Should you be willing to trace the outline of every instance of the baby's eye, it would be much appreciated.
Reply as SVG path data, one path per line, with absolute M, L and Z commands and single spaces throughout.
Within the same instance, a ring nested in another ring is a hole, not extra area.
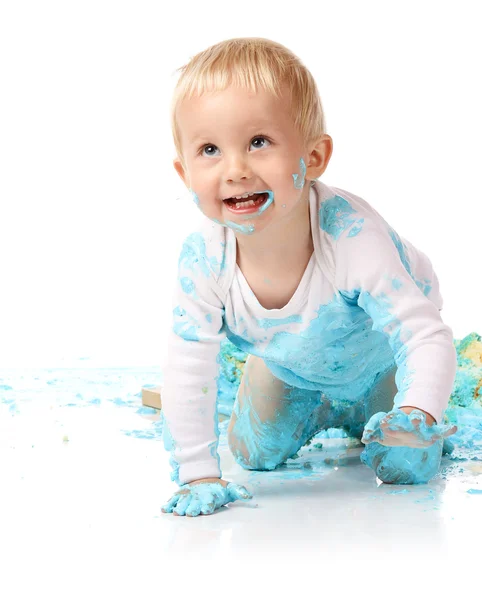
M 270 143 L 268 139 L 266 137 L 262 136 L 257 136 L 255 139 L 254 137 L 252 142 L 253 144 L 255 140 L 263 140 L 268 142 L 268 144 Z M 264 147 L 262 146 L 256 146 L 259 147 Z
M 217 147 L 211 144 L 204 146 L 201 150 L 201 154 L 203 154 L 204 150 L 212 148 L 217 148 Z M 212 156 L 212 154 L 208 153 L 208 156 Z
M 209 150 L 207 154 L 205 154 L 207 156 L 214 156 L 215 154 L 210 152 L 209 149 L 217 149 L 217 146 L 216 146 L 212 144 L 208 144 L 201 148 L 201 153 L 203 156 L 205 150 Z M 258 136 L 254 138 L 253 139 L 251 143 L 252 144 L 257 140 L 263 140 L 269 144 L 270 144 L 270 142 L 267 137 L 262 136 Z M 256 145 L 255 147 L 259 148 L 263 148 L 265 146 L 261 145 Z

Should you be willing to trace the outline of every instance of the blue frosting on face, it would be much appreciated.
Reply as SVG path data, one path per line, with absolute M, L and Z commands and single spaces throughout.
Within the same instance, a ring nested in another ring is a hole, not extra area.
M 253 223 L 243 225 L 230 220 L 223 223 L 218 219 L 211 219 L 216 223 L 224 227 L 228 227 L 234 231 L 246 235 L 252 235 L 256 229 Z M 248 215 L 240 215 L 241 219 L 248 220 L 254 219 L 264 213 L 274 201 L 274 194 L 272 190 L 264 190 L 263 193 L 268 193 L 268 199 L 256 212 Z M 305 183 L 306 165 L 302 157 L 299 160 L 301 175 L 297 174 L 292 174 L 294 182 L 294 188 L 299 190 L 303 188 Z M 195 192 L 191 189 L 189 189 L 195 203 L 195 204 L 199 206 L 199 198 Z M 282 207 L 285 208 L 287 204 L 283 204 Z
M 298 174 L 293 174 L 294 186 L 297 189 L 301 189 L 304 187 L 305 181 L 306 169 L 306 165 L 303 158 L 300 158 L 300 166 L 301 176 Z
M 199 198 L 195 192 L 191 189 L 189 189 L 189 191 L 191 194 L 193 200 L 195 204 L 199 207 Z

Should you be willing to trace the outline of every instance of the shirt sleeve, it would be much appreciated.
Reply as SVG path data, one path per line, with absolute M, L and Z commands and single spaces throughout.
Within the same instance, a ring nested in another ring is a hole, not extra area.
M 357 300 L 357 304 L 369 315 L 373 322 L 372 329 L 383 333 L 387 336 L 397 366 L 396 381 L 398 391 L 394 400 L 395 407 L 411 406 L 421 409 L 430 414 L 440 423 L 452 392 L 457 363 L 452 330 L 442 320 L 440 313 L 442 302 L 437 278 L 427 257 L 401 238 L 388 226 L 376 224 L 368 219 L 356 233 L 344 233 L 338 240 L 335 250 L 336 258 L 336 272 L 335 279 L 338 290 Z
M 192 235 L 185 242 L 179 259 L 178 274 L 174 295 L 172 324 L 169 334 L 162 392 L 163 434 L 164 447 L 170 452 L 170 462 L 172 469 L 171 479 L 180 485 L 202 478 L 213 477 L 220 478 L 221 474 L 218 451 L 219 429 L 216 403 L 217 383 L 220 368 L 219 357 L 221 340 L 225 337 L 223 326 L 224 310 L 221 290 L 218 285 L 212 264 L 206 255 L 204 240 L 200 234 Z

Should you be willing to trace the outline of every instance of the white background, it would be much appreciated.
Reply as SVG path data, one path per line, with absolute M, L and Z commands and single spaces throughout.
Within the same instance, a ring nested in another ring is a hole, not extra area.
M 333 157 L 321 180 L 364 197 L 396 230 L 430 256 L 440 281 L 444 302 L 443 318 L 459 339 L 472 331 L 482 332 L 482 314 L 479 309 L 480 275 L 480 141 L 482 132 L 480 70 L 482 48 L 478 2 L 308 1 L 301 3 L 258 1 L 229 2 L 61 1 L 26 2 L 5 0 L 0 5 L 0 366 L 58 366 L 84 359 L 95 365 L 157 365 L 163 361 L 165 333 L 169 325 L 172 287 L 181 240 L 197 225 L 200 215 L 173 167 L 174 149 L 169 122 L 169 104 L 179 68 L 200 51 L 226 38 L 248 36 L 268 37 L 289 47 L 309 68 L 317 81 L 334 145 Z

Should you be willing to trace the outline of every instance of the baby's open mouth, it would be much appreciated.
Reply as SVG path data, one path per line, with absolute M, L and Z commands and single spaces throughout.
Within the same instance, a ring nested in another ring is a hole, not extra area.
M 228 207 L 231 211 L 243 211 L 255 209 L 259 208 L 263 204 L 265 203 L 268 198 L 268 193 L 262 193 L 258 194 L 254 194 L 246 198 L 241 199 L 233 198 L 228 198 L 223 201 Z

